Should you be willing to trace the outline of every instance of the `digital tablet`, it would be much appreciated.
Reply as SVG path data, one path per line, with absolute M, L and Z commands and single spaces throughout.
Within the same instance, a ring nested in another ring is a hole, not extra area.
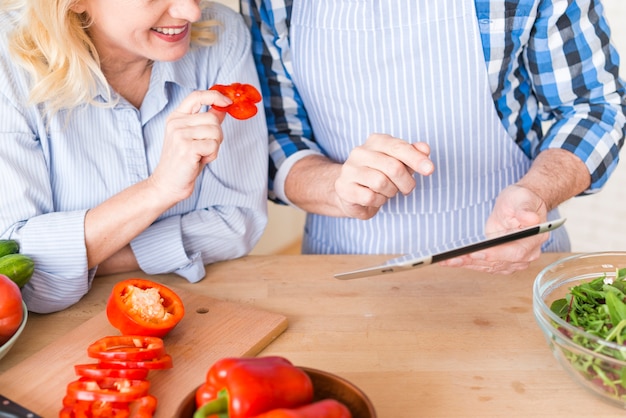
M 398 272 L 421 267 L 502 244 L 554 230 L 561 226 L 565 222 L 565 218 L 561 218 L 510 232 L 499 234 L 492 234 L 488 237 L 484 235 L 465 239 L 442 246 L 427 254 L 426 253 L 410 254 L 389 260 L 383 264 L 377 266 L 346 272 L 338 273 L 334 275 L 335 278 L 345 280 Z

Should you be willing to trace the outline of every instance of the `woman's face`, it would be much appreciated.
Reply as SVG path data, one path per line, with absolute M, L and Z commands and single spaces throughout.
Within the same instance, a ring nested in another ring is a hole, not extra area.
M 190 23 L 199 20 L 201 13 L 198 0 L 79 0 L 73 10 L 78 13 L 86 13 L 93 22 L 89 28 L 89 33 L 102 59 L 125 61 L 147 59 L 153 61 L 173 61 L 181 58 L 187 53 L 190 43 Z

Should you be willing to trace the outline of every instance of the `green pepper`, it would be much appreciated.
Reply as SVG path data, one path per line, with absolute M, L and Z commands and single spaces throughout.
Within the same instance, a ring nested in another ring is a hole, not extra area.
M 348 408 L 342 403 L 333 399 L 325 399 L 294 409 L 288 409 L 282 408 L 269 411 L 255 417 L 256 418 L 351 418 L 352 416 Z
M 255 358 L 225 358 L 218 361 L 208 370 L 205 383 L 199 387 L 196 393 L 196 402 L 197 410 L 193 418 L 204 418 L 214 415 L 231 418 L 250 418 L 265 412 L 280 408 L 294 408 L 313 402 L 313 385 L 308 375 L 302 370 L 296 367 L 287 359 L 277 356 L 268 356 Z

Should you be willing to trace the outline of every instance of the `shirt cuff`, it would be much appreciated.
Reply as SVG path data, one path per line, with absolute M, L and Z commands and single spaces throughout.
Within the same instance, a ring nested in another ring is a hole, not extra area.
M 287 198 L 285 191 L 285 184 L 286 178 L 293 165 L 305 157 L 312 155 L 323 155 L 319 152 L 314 150 L 303 150 L 295 153 L 288 157 L 280 166 L 275 176 L 273 184 L 273 191 L 276 197 L 288 205 L 298 208 Z
M 182 241 L 180 220 L 180 216 L 172 216 L 153 224 L 130 243 L 141 270 L 148 274 L 159 274 L 174 273 L 179 275 L 191 282 L 197 282 L 205 276 L 205 270 L 200 253 L 191 256 L 187 255 Z

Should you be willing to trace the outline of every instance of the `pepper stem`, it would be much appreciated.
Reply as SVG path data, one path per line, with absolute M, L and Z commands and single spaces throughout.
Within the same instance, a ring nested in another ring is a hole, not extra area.
M 196 410 L 192 418 L 229 418 L 228 409 L 228 393 L 226 389 L 221 389 L 218 393 L 216 398 L 206 403 Z

